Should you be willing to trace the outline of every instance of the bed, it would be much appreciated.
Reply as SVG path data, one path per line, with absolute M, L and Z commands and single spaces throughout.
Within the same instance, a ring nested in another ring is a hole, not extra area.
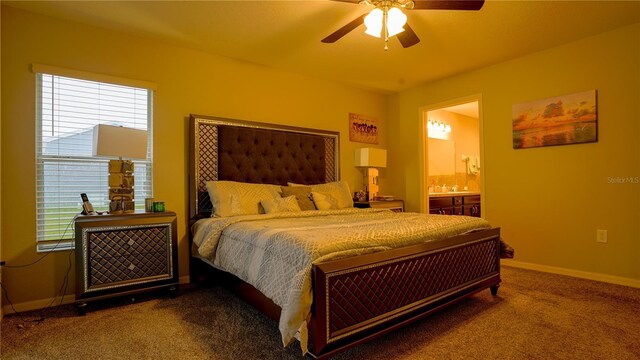
M 495 296 L 500 283 L 500 231 L 480 219 L 419 214 L 393 214 L 388 210 L 345 208 L 289 213 L 211 218 L 212 212 L 222 208 L 220 201 L 207 190 L 207 184 L 231 182 L 285 186 L 296 185 L 339 184 L 339 133 L 335 132 L 195 115 L 190 115 L 190 222 L 192 226 L 190 267 L 192 282 L 208 272 L 230 285 L 239 296 L 279 323 L 285 345 L 291 341 L 291 333 L 285 334 L 282 323 L 291 313 L 288 301 L 284 302 L 258 283 L 251 283 L 251 274 L 264 276 L 265 268 L 233 269 L 233 261 L 219 259 L 215 251 L 227 251 L 222 243 L 226 231 L 228 239 L 243 233 L 260 244 L 282 236 L 262 239 L 259 234 L 281 232 L 280 227 L 297 227 L 299 237 L 312 242 L 314 234 L 340 239 L 341 231 L 348 237 L 346 229 L 371 229 L 385 222 L 395 225 L 395 230 L 364 231 L 374 238 L 386 233 L 395 246 L 377 246 L 365 251 L 348 248 L 339 256 L 324 256 L 321 248 L 309 264 L 309 299 L 300 302 L 309 305 L 304 317 L 296 335 L 304 352 L 315 358 L 326 358 L 428 315 L 479 291 L 489 289 Z M 414 222 L 419 227 L 425 216 L 440 229 L 437 237 L 424 229 L 397 225 Z M 411 233 L 411 241 L 399 240 L 399 234 Z M 314 226 L 326 230 L 301 231 Z M 207 235 L 201 235 L 198 229 L 208 228 Z M 214 240 L 213 245 L 204 242 L 204 237 Z

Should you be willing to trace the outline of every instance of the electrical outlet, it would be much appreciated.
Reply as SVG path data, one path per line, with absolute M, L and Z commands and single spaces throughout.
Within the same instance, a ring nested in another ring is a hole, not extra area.
M 608 242 L 607 235 L 607 230 L 604 230 L 598 229 L 596 233 L 596 242 L 602 243 L 606 243 Z

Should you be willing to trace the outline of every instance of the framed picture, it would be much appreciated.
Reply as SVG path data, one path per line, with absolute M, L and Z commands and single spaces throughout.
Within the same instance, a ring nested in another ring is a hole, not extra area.
M 350 113 L 349 116 L 349 141 L 373 144 L 378 144 L 378 125 L 379 123 L 377 118 L 360 114 Z
M 597 114 L 596 89 L 583 92 L 543 99 L 525 103 L 513 105 L 512 112 L 513 149 L 593 142 L 597 142 Z

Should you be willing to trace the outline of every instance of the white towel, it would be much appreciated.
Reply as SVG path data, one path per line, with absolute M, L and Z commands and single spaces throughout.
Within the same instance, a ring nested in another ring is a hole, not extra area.
M 470 175 L 476 175 L 479 173 L 480 165 L 480 161 L 479 157 L 475 156 L 471 156 L 468 158 L 467 165 L 467 173 Z

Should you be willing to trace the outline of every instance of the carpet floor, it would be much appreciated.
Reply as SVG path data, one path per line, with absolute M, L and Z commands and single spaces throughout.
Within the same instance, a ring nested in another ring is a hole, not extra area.
M 502 281 L 497 297 L 492 297 L 489 290 L 483 291 L 442 311 L 389 334 L 340 354 L 335 359 L 640 359 L 640 289 L 503 266 Z M 77 316 L 74 306 L 62 306 L 41 322 L 29 321 L 39 317 L 38 312 L 9 315 L 1 322 L 1 359 L 301 359 L 301 352 L 297 342 L 287 348 L 282 347 L 277 324 L 221 287 L 185 289 L 175 298 L 156 294 L 138 295 L 133 303 L 129 297 L 89 304 L 87 316 Z

